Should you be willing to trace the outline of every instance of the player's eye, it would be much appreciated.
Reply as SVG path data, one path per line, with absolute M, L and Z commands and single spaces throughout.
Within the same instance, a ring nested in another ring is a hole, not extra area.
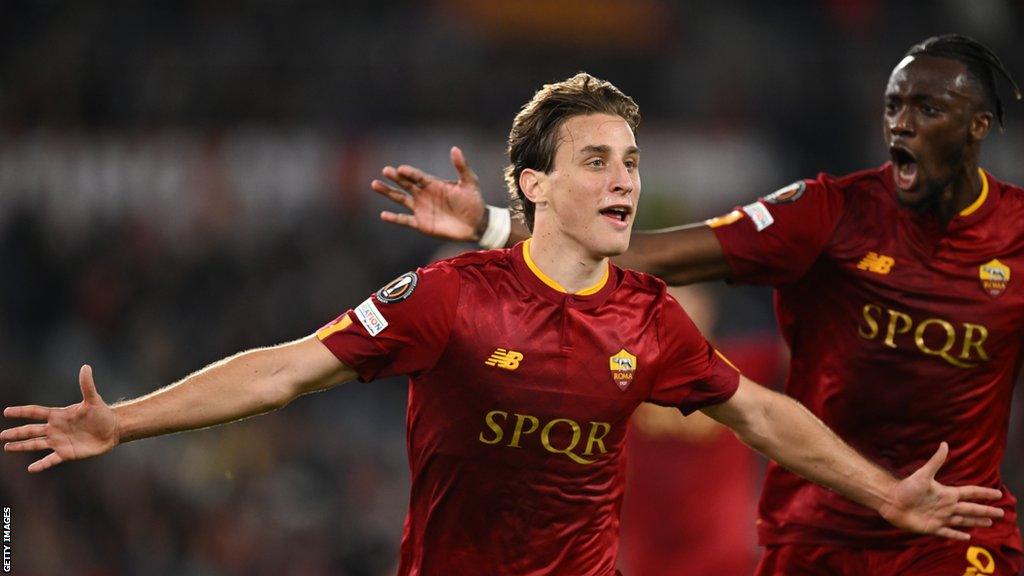
M 593 158 L 587 162 L 587 165 L 598 168 L 605 166 L 605 161 L 601 158 Z

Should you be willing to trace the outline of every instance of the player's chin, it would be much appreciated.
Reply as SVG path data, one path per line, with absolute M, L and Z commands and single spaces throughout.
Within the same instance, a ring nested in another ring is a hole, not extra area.
M 935 187 L 926 182 L 922 181 L 913 187 L 908 189 L 897 188 L 896 195 L 898 202 L 905 207 L 919 209 L 928 206 L 936 194 Z
M 926 190 L 920 189 L 905 190 L 897 189 L 897 200 L 902 205 L 909 208 L 913 208 L 922 206 L 928 198 Z
M 625 230 L 601 239 L 598 243 L 595 251 L 602 257 L 607 257 L 609 258 L 619 256 L 628 250 L 630 242 L 631 234 L 631 230 Z

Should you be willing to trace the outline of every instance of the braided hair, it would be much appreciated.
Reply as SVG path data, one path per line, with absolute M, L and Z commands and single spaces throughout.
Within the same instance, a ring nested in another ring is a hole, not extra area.
M 997 73 L 1011 85 L 1017 100 L 1022 99 L 1022 92 L 1001 61 L 991 49 L 971 38 L 956 33 L 932 37 L 911 47 L 906 56 L 926 55 L 957 60 L 965 65 L 969 74 L 977 81 L 982 89 L 986 104 L 994 112 L 1001 128 L 1004 124 L 1004 107 L 996 89 L 995 75 Z

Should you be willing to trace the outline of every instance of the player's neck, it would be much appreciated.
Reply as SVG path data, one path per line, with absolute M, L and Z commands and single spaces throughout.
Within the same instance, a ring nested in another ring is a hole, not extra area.
M 605 277 L 609 265 L 607 258 L 590 255 L 578 244 L 565 236 L 550 234 L 535 230 L 534 236 L 526 246 L 533 264 L 544 274 L 559 284 L 566 292 L 574 294 L 591 288 L 600 283 Z
M 938 198 L 938 211 L 942 222 L 948 222 L 954 217 L 975 203 L 979 199 L 984 183 L 976 161 L 964 163 L 962 169 L 946 187 Z

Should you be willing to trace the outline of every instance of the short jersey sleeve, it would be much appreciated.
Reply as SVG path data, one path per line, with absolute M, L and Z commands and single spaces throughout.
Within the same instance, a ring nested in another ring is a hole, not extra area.
M 676 300 L 663 293 L 659 307 L 658 337 L 659 341 L 659 364 L 649 401 L 660 405 L 677 407 L 686 415 L 698 409 L 726 401 L 735 393 L 739 383 L 739 371 L 709 344 Z
M 801 180 L 724 216 L 707 221 L 716 235 L 732 271 L 731 280 L 741 283 L 779 285 L 795 282 L 807 271 L 826 247 L 835 229 L 842 211 L 843 193 L 823 174 L 817 180 Z
M 359 305 L 347 311 L 317 331 L 317 338 L 338 358 L 357 372 L 360 381 L 366 382 L 379 378 L 402 374 L 413 374 L 430 369 L 437 362 L 447 345 L 460 292 L 460 276 L 458 270 L 442 262 L 400 276 L 379 290 Z

